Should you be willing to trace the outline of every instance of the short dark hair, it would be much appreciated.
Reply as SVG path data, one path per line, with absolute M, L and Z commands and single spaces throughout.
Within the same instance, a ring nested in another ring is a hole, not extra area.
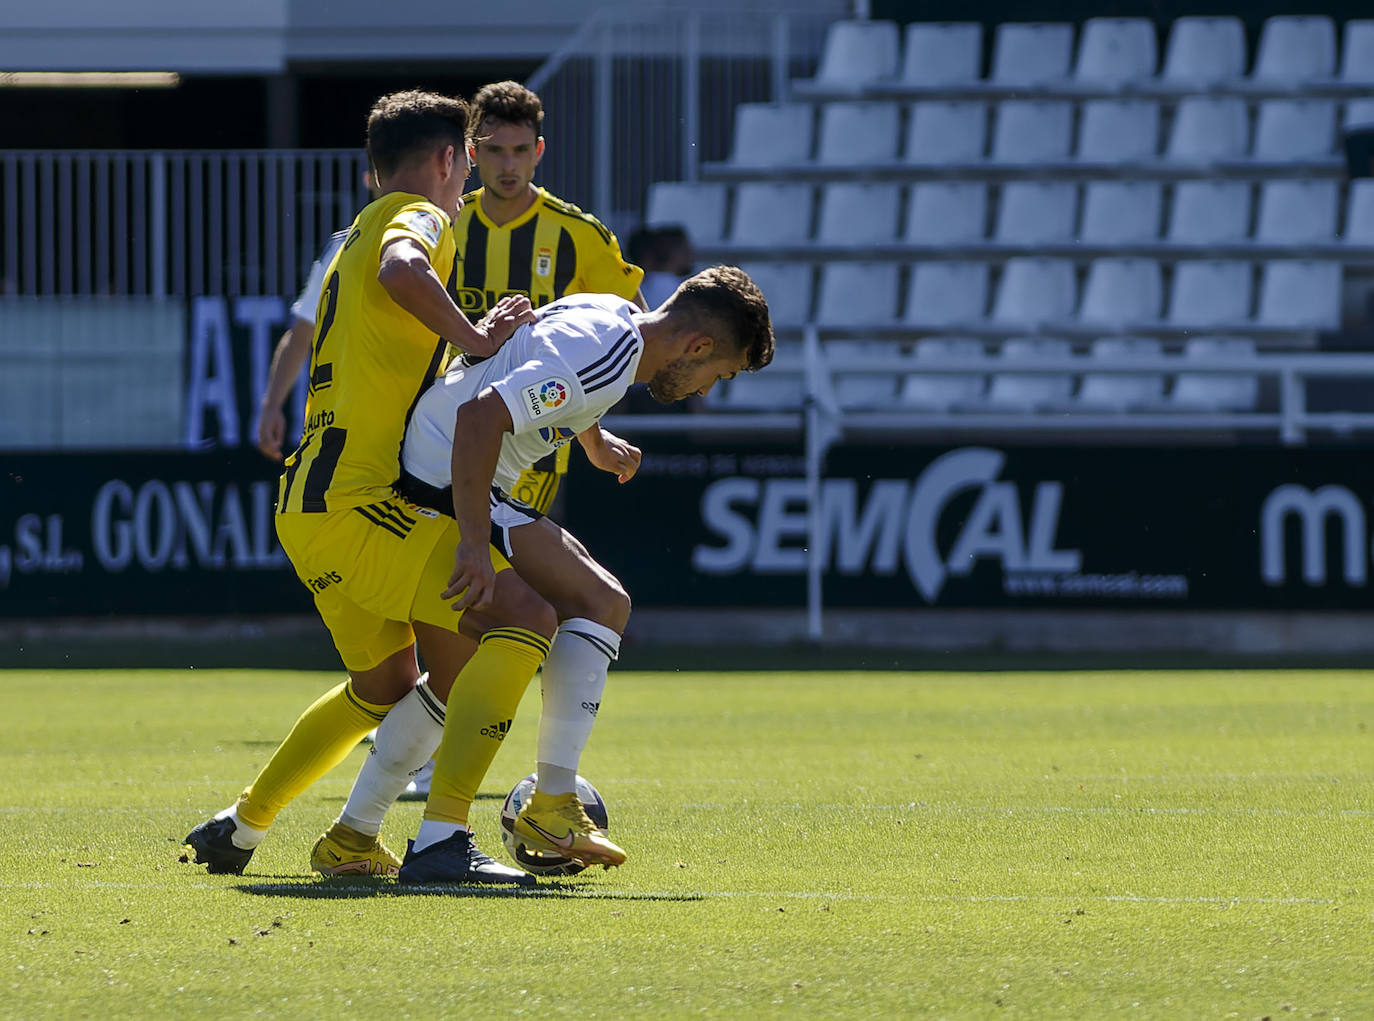
M 759 288 L 745 272 L 737 267 L 720 265 L 695 274 L 683 282 L 665 305 L 665 311 L 694 318 L 698 326 L 719 342 L 729 345 L 736 351 L 747 352 L 746 369 L 756 371 L 771 363 L 774 351 L 774 338 L 767 302 Z
M 489 120 L 518 125 L 526 125 L 532 128 L 536 136 L 541 135 L 544 116 L 541 100 L 536 93 L 515 81 L 508 80 L 489 84 L 481 88 L 473 98 L 473 125 L 477 128 Z
M 367 151 L 375 172 L 384 179 L 414 157 L 450 144 L 460 151 L 464 149 L 470 136 L 470 108 L 463 99 L 417 90 L 409 90 L 381 96 L 372 107 L 367 121 Z

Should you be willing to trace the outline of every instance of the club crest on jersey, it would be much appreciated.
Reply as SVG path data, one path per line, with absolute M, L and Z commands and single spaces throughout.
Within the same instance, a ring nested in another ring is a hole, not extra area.
M 548 276 L 552 271 L 553 254 L 551 249 L 547 247 L 541 247 L 537 253 L 535 267 L 536 276 Z
M 568 398 L 567 384 L 559 379 L 553 378 L 524 389 L 524 404 L 531 418 L 537 418 L 562 406 Z
M 439 243 L 441 232 L 441 226 L 437 217 L 432 213 L 426 210 L 414 210 L 408 217 L 409 226 L 432 246 Z

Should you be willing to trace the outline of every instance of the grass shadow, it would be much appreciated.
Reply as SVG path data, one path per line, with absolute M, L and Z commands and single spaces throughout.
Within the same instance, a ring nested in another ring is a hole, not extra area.
M 671 901 L 698 901 L 706 899 L 705 894 L 605 890 L 580 884 L 553 881 L 533 886 L 497 886 L 430 884 L 407 886 L 384 878 L 349 877 L 345 879 L 325 879 L 310 883 L 275 882 L 235 884 L 235 890 L 255 896 L 291 898 L 309 900 L 343 900 L 379 897 L 429 896 L 440 895 L 461 898 L 493 898 Z

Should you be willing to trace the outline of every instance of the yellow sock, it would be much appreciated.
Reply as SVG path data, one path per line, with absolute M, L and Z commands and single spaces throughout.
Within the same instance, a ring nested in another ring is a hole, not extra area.
M 390 706 L 366 702 L 354 694 L 351 680 L 329 691 L 305 711 L 254 781 L 240 796 L 237 809 L 240 818 L 249 826 L 266 830 L 287 804 L 345 758 L 361 739 L 383 719 Z
M 549 641 L 538 634 L 520 627 L 492 628 L 482 636 L 478 650 L 457 677 L 449 697 L 443 737 L 436 753 L 433 780 L 423 819 L 466 825 L 470 804 L 508 730 L 526 688 L 548 652 Z

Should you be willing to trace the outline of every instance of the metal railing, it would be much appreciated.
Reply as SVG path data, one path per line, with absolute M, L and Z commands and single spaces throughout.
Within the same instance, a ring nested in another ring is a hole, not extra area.
M 349 223 L 366 200 L 364 154 L 357 150 L 121 151 L 0 151 L 0 294 L 183 297 L 210 294 L 232 297 L 294 294 L 326 236 Z

